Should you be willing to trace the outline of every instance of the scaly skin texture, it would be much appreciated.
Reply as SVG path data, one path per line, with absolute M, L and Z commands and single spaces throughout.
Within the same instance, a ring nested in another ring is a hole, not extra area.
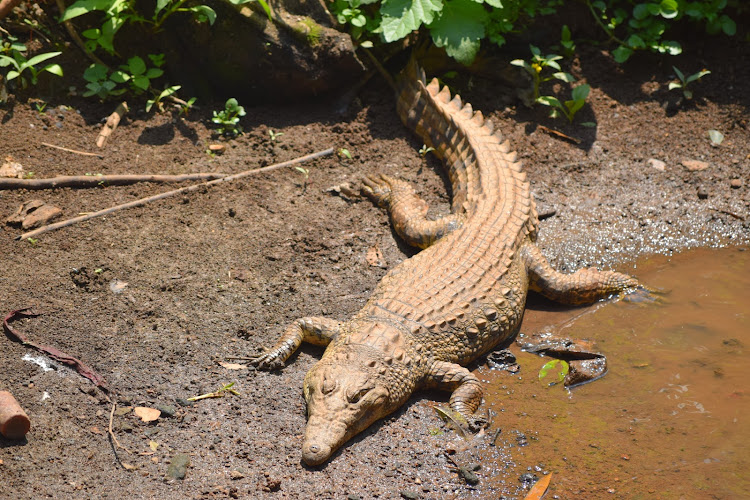
M 483 391 L 479 380 L 463 366 L 517 334 L 529 288 L 568 305 L 587 303 L 640 286 L 634 278 L 616 272 L 585 269 L 566 276 L 552 269 L 535 244 L 539 221 L 526 177 L 509 145 L 480 114 L 433 80 L 427 85 L 422 71 L 413 63 L 402 74 L 398 98 L 398 111 L 402 121 L 442 158 L 452 185 L 452 214 L 437 220 L 426 219 L 427 206 L 407 183 L 383 175 L 366 178 L 363 192 L 389 213 L 395 230 L 405 241 L 424 250 L 391 270 L 381 281 L 362 310 L 348 321 L 339 322 L 324 318 L 302 318 L 289 326 L 274 347 L 252 361 L 258 368 L 277 368 L 304 342 L 328 346 L 321 360 L 305 375 L 304 392 L 308 409 L 308 421 L 301 456 L 308 465 L 322 464 L 351 437 L 404 404 L 414 391 L 424 388 L 439 388 L 451 391 L 450 407 L 468 417 L 481 405 Z

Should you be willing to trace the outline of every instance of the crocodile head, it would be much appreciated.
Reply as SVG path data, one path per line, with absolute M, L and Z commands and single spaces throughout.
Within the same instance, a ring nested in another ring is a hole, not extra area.
M 391 371 L 399 371 L 390 358 L 369 346 L 346 345 L 326 356 L 309 371 L 304 380 L 304 395 L 307 403 L 308 421 L 302 449 L 302 458 L 307 465 L 319 465 L 326 461 L 344 443 L 379 419 L 389 414 L 403 403 L 398 384 L 394 386 Z

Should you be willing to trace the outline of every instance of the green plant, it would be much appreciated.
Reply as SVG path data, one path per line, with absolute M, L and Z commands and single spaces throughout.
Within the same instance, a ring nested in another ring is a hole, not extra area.
M 337 152 L 339 158 L 346 158 L 350 160 L 352 159 L 352 156 L 348 149 L 344 148 L 339 148 Z
M 173 95 L 182 87 L 178 85 L 179 86 L 172 86 L 165 89 L 158 94 L 154 93 L 154 98 L 147 100 L 146 106 L 145 108 L 146 112 L 151 112 L 150 111 L 155 105 L 160 112 L 164 111 L 162 100 Z M 189 108 L 195 100 L 193 97 L 192 102 L 187 103 Z
M 424 144 L 423 145 L 419 150 L 419 152 L 420 156 L 424 157 L 430 152 L 435 150 L 433 147 L 429 147 Z
M 63 76 L 63 68 L 58 64 L 54 63 L 48 64 L 42 67 L 36 67 L 44 62 L 61 54 L 61 52 L 51 52 L 38 54 L 27 60 L 17 45 L 11 44 L 10 55 L 0 54 L 0 67 L 8 67 L 12 68 L 6 73 L 5 77 L 9 82 L 17 78 L 20 83 L 22 88 L 27 88 L 29 84 L 36 85 L 38 81 L 38 76 L 45 71 L 58 76 Z
M 583 84 L 576 87 L 572 91 L 572 99 L 562 102 L 554 96 L 541 96 L 536 101 L 547 106 L 551 106 L 550 117 L 557 118 L 560 114 L 564 115 L 571 124 L 575 115 L 584 105 L 590 91 L 590 86 L 587 84 Z
M 533 100 L 538 101 L 540 94 L 540 87 L 542 83 L 555 79 L 570 83 L 576 81 L 571 74 L 562 71 L 560 66 L 557 61 L 562 59 L 562 56 L 554 54 L 549 54 L 543 57 L 539 48 L 532 45 L 530 45 L 532 56 L 531 61 L 527 61 L 520 59 L 512 60 L 511 64 L 522 68 L 531 76 L 533 85 Z M 544 70 L 549 67 L 558 71 L 550 75 L 543 74 Z
M 49 103 L 47 103 L 43 101 L 35 101 L 34 103 L 34 107 L 36 110 L 38 114 L 43 115 L 45 114 L 45 110 L 48 104 Z
M 120 65 L 119 69 L 110 72 L 106 66 L 98 63 L 91 64 L 84 72 L 83 77 L 88 82 L 86 86 L 88 90 L 82 94 L 86 97 L 95 95 L 102 99 L 123 94 L 129 90 L 137 95 L 151 88 L 152 80 L 158 78 L 163 75 L 163 70 L 159 68 L 164 62 L 164 54 L 149 54 L 148 58 L 155 67 L 148 68 L 143 59 L 138 56 L 131 57 L 126 64 Z M 119 86 L 124 84 L 128 86 Z
M 306 191 L 307 183 L 308 185 L 309 175 L 309 169 L 304 168 L 299 166 L 295 166 L 295 170 L 296 170 L 301 173 L 304 177 L 303 182 L 303 192 Z
M 268 129 L 269 135 L 272 142 L 276 142 L 278 139 L 280 137 L 284 135 L 284 133 L 280 132 L 275 132 L 271 129 Z
M 237 99 L 231 98 L 226 101 L 224 110 L 220 111 L 213 111 L 212 123 L 219 125 L 219 132 L 224 135 L 230 135 L 234 136 L 238 134 L 242 133 L 242 127 L 239 125 L 240 117 L 245 116 L 245 111 L 243 107 L 239 105 Z
M 675 82 L 670 82 L 668 86 L 668 90 L 681 89 L 684 97 L 689 100 L 694 96 L 692 90 L 688 89 L 688 85 L 694 81 L 700 80 L 702 77 L 712 73 L 708 70 L 704 69 L 686 77 L 676 66 L 672 66 L 679 81 Z

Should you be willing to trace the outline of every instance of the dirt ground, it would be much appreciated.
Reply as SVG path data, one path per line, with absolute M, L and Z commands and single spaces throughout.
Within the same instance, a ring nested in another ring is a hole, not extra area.
M 38 353 L 3 336 L 0 389 L 11 390 L 32 419 L 31 433 L 20 443 L 0 438 L 0 470 L 6 494 L 16 498 L 194 497 L 383 498 L 523 497 L 522 483 L 513 476 L 500 491 L 478 471 L 480 483 L 472 487 L 453 471 L 444 451 L 457 436 L 430 432 L 442 425 L 429 404 L 448 400 L 443 393 L 419 393 L 399 412 L 365 432 L 318 469 L 302 465 L 299 452 L 306 418 L 301 381 L 323 350 L 306 346 L 282 370 L 270 373 L 221 366 L 270 345 L 285 325 L 301 316 L 323 315 L 344 320 L 358 310 L 385 272 L 413 253 L 391 233 L 386 215 L 370 203 L 330 194 L 329 188 L 346 183 L 356 186 L 366 173 L 383 172 L 410 180 L 438 214 L 448 211 L 448 199 L 436 159 L 419 155 L 421 144 L 398 122 L 390 89 L 375 77 L 341 115 L 333 103 L 251 108 L 243 121 L 245 135 L 223 142 L 211 137 L 209 104 L 185 117 L 134 111 L 122 122 L 99 159 L 44 147 L 42 142 L 92 152 L 101 121 L 114 107 L 66 97 L 51 98 L 43 113 L 35 110 L 34 99 L 15 99 L 0 108 L 0 160 L 9 155 L 37 178 L 74 174 L 237 172 L 290 159 L 330 147 L 347 149 L 353 158 L 332 156 L 306 164 L 310 178 L 289 167 L 108 215 L 43 235 L 34 242 L 13 240 L 22 231 L 5 224 L 0 230 L 2 314 L 30 306 L 42 315 L 13 324 L 30 339 L 74 355 L 104 376 L 119 406 L 112 423 L 124 468 L 117 463 L 107 432 L 112 406 L 106 395 L 74 371 L 54 363 L 48 372 L 32 360 Z M 750 138 L 748 130 L 750 67 L 736 62 L 750 59 L 748 43 L 714 41 L 681 58 L 639 57 L 620 70 L 598 49 L 582 47 L 571 71 L 592 85 L 592 95 L 574 125 L 547 118 L 545 108 L 527 109 L 492 81 L 465 76 L 453 82 L 464 98 L 493 119 L 520 153 L 541 213 L 540 245 L 561 271 L 588 265 L 616 268 L 647 254 L 677 252 L 692 247 L 746 244 L 750 239 Z M 5 220 L 23 203 L 36 198 L 61 208 L 64 219 L 166 191 L 167 185 L 141 184 L 121 187 L 0 192 L 0 219 Z M 667 90 L 674 64 L 691 74 L 705 66 L 713 72 L 695 86 L 695 100 L 677 105 L 677 92 Z M 183 406 L 186 398 L 214 391 L 231 381 L 239 394 Z M 183 480 L 166 477 L 171 459 L 187 453 L 191 463 Z M 160 407 L 164 414 L 155 422 L 143 423 L 128 406 Z M 382 250 L 384 267 L 371 266 L 366 257 L 372 246 Z M 726 137 L 719 147 L 710 145 L 708 129 L 720 130 Z M 224 155 L 210 156 L 205 149 L 214 142 L 227 144 Z M 543 126 L 581 140 L 580 145 L 550 134 Z M 683 161 L 705 161 L 706 169 L 692 171 Z M 551 493 L 569 499 L 576 492 L 553 489 Z M 579 122 L 596 122 L 596 128 L 581 127 Z M 651 159 L 665 162 L 660 170 Z

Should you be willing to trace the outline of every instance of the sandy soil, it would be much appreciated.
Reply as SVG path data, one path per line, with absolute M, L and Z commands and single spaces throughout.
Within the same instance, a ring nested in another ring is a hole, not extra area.
M 119 467 L 107 434 L 111 405 L 105 394 L 70 369 L 55 364 L 48 372 L 26 357 L 39 354 L 6 338 L 0 354 L 0 388 L 12 391 L 33 420 L 25 442 L 0 441 L 0 471 L 6 489 L 18 498 L 190 497 L 389 498 L 413 494 L 426 498 L 522 496 L 518 478 L 508 478 L 506 492 L 495 491 L 483 480 L 471 487 L 453 471 L 444 453 L 456 435 L 430 432 L 442 425 L 429 404 L 447 399 L 447 394 L 419 393 L 401 411 L 362 434 L 320 469 L 301 465 L 300 448 L 305 419 L 301 380 L 323 351 L 305 346 L 282 371 L 270 373 L 228 369 L 220 364 L 270 345 L 286 323 L 309 314 L 344 319 L 359 309 L 384 273 L 414 252 L 393 236 L 385 214 L 371 204 L 328 193 L 328 188 L 348 182 L 356 187 L 364 174 L 383 171 L 412 181 L 438 214 L 447 212 L 448 200 L 435 158 L 419 156 L 419 144 L 399 122 L 390 90 L 376 77 L 341 115 L 332 103 L 251 109 L 242 122 L 247 134 L 227 142 L 224 155 L 208 156 L 207 145 L 217 143 L 207 125 L 211 104 L 185 117 L 133 111 L 118 129 L 99 160 L 41 146 L 42 141 L 78 150 L 93 150 L 101 119 L 113 110 L 113 103 L 100 106 L 74 98 L 53 98 L 42 114 L 24 97 L 0 107 L 0 157 L 10 155 L 37 178 L 74 174 L 238 172 L 331 147 L 348 149 L 352 159 L 333 156 L 307 164 L 309 180 L 291 167 L 113 214 L 40 236 L 35 242 L 13 240 L 21 231 L 6 225 L 0 229 L 0 252 L 5 270 L 0 277 L 2 313 L 31 306 L 42 315 L 13 324 L 31 339 L 78 357 L 105 377 L 118 403 L 113 430 L 123 447 L 117 454 L 132 470 Z M 750 101 L 750 67 L 735 62 L 750 57 L 750 47 L 717 42 L 681 59 L 637 58 L 622 71 L 598 50 L 584 48 L 571 70 L 593 86 L 592 96 L 574 125 L 546 118 L 546 108 L 527 109 L 490 81 L 466 76 L 454 82 L 464 98 L 493 118 L 520 153 L 543 219 L 540 240 L 546 254 L 562 271 L 590 265 L 616 268 L 644 254 L 678 252 L 690 247 L 733 245 L 750 241 L 750 141 L 747 118 Z M 122 187 L 0 192 L 0 218 L 9 217 L 25 202 L 36 198 L 61 208 L 64 219 L 165 191 L 170 187 L 142 184 Z M 695 100 L 678 106 L 667 86 L 672 77 L 671 63 L 691 73 L 707 66 L 713 73 L 695 86 Z M 239 394 L 182 406 L 178 400 L 213 391 L 232 381 Z M 189 455 L 191 464 L 183 481 L 166 477 L 170 460 L 180 453 Z M 143 423 L 128 407 L 161 407 L 166 412 L 156 422 Z M 384 267 L 371 266 L 366 257 L 372 246 L 382 250 Z M 726 136 L 720 147 L 712 147 L 707 130 L 719 130 Z M 543 125 L 581 140 L 577 145 L 545 132 Z M 686 160 L 706 162 L 707 168 L 693 172 L 683 165 Z M 596 121 L 596 128 L 581 128 L 580 121 Z M 649 159 L 664 161 L 663 171 L 653 167 Z

